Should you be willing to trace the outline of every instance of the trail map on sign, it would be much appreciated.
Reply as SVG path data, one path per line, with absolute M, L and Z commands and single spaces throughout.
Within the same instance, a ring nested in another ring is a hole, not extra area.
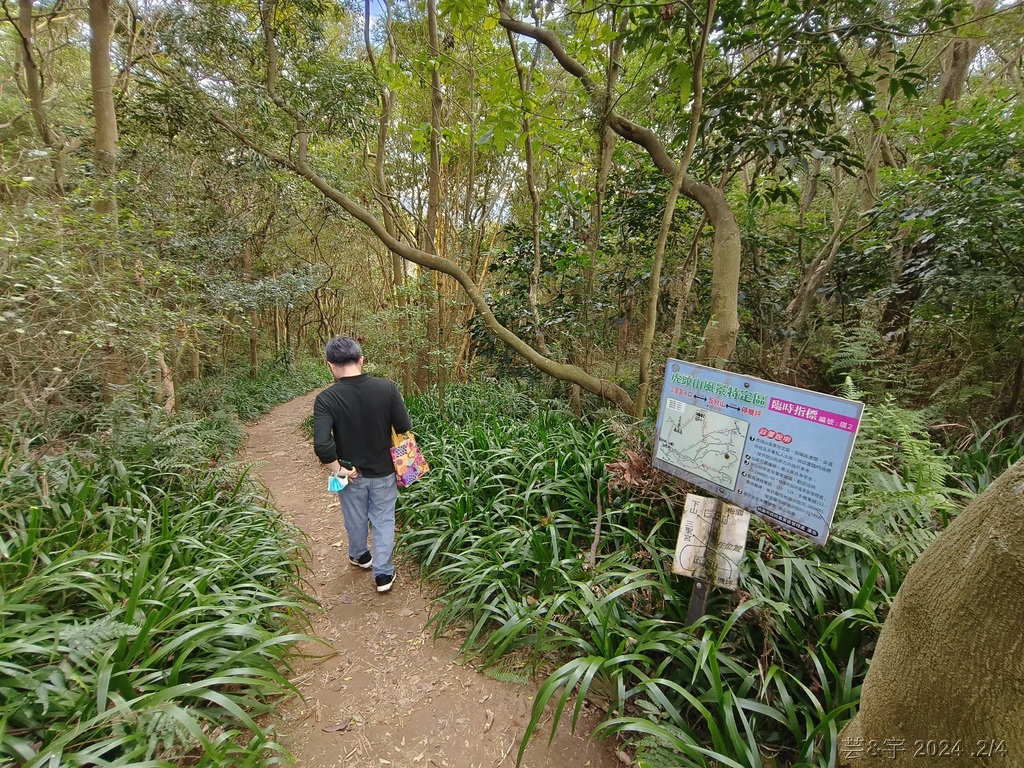
M 735 489 L 740 467 L 749 424 L 721 413 L 691 405 L 675 399 L 667 399 L 668 412 L 662 429 L 659 434 L 655 457 L 731 490 Z

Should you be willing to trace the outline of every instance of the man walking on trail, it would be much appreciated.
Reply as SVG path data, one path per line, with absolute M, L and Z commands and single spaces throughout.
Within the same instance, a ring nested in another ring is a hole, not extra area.
M 314 447 L 317 457 L 335 475 L 349 482 L 338 494 L 348 538 L 349 563 L 364 569 L 372 568 L 377 592 L 390 591 L 395 579 L 392 557 L 395 537 L 395 507 L 398 495 L 397 481 L 390 451 L 392 443 L 391 430 L 400 433 L 411 430 L 410 417 L 396 385 L 390 380 L 368 376 L 362 372 L 364 357 L 357 341 L 347 335 L 329 339 L 325 348 L 325 356 L 336 382 L 316 396 L 314 407 Z M 372 556 L 368 546 L 369 528 L 372 528 Z

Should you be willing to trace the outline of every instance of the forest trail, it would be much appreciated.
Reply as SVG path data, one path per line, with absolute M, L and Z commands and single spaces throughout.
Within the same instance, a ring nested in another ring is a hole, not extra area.
M 302 649 L 319 657 L 298 659 L 292 678 L 303 695 L 283 701 L 276 730 L 278 741 L 294 753 L 299 768 L 513 768 L 537 687 L 499 681 L 458 663 L 459 644 L 447 638 L 434 639 L 432 630 L 425 627 L 433 604 L 410 570 L 399 558 L 395 586 L 390 593 L 377 594 L 370 573 L 348 564 L 346 537 L 337 498 L 326 490 L 327 478 L 300 426 L 312 409 L 314 392 L 277 407 L 260 421 L 249 426 L 244 458 L 284 512 L 307 534 L 310 551 L 307 591 L 320 603 L 311 613 L 312 632 L 336 651 L 310 643 Z M 524 756 L 523 768 L 622 768 L 612 746 L 592 743 L 588 737 L 600 714 L 587 706 L 575 735 L 569 733 L 570 707 L 552 744 L 547 745 L 551 721 L 548 713 Z

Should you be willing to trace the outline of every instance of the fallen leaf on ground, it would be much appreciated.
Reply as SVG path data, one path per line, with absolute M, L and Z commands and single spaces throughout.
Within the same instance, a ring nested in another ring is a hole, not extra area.
M 323 731 L 329 733 L 346 731 L 352 722 L 350 718 L 339 723 L 333 724 L 323 727 Z

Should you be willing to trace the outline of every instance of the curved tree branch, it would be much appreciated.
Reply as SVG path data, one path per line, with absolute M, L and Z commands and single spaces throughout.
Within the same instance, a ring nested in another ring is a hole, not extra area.
M 557 379 L 577 384 L 584 389 L 613 403 L 624 411 L 631 412 L 634 403 L 629 394 L 617 384 L 591 375 L 577 366 L 560 363 L 543 356 L 498 321 L 483 294 L 468 272 L 451 260 L 429 253 L 395 238 L 374 215 L 328 182 L 309 163 L 307 158 L 308 132 L 299 132 L 297 158 L 292 158 L 262 145 L 211 109 L 211 119 L 241 143 L 272 162 L 291 171 L 309 182 L 327 198 L 369 228 L 384 245 L 403 259 L 454 278 L 464 290 L 491 333 L 520 356 L 541 371 Z
M 686 172 L 687 159 L 684 164 L 676 164 L 659 136 L 653 131 L 611 111 L 598 110 L 607 116 L 607 124 L 623 138 L 643 148 L 656 166 L 674 186 L 678 183 L 681 193 L 701 205 L 714 230 L 711 317 L 705 330 L 705 343 L 698 356 L 699 362 L 721 367 L 726 365 L 734 352 L 739 329 L 738 302 L 740 251 L 740 233 L 738 223 L 724 195 L 724 191 L 698 182 Z M 505 0 L 498 0 L 500 25 L 508 30 L 536 40 L 547 47 L 562 67 L 579 80 L 587 93 L 600 106 L 601 102 L 610 103 L 610 94 L 605 94 L 584 65 L 566 52 L 557 35 L 551 31 L 512 18 Z M 709 35 L 714 7 L 709 10 L 705 33 Z

